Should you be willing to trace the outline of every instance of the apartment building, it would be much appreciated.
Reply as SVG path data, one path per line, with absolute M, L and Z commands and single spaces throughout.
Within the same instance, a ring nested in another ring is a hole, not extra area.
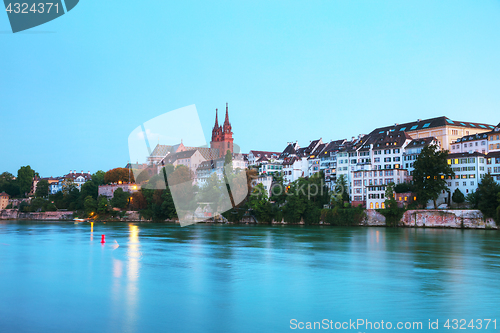
M 385 208 L 384 202 L 385 200 L 385 194 L 386 186 L 391 183 L 397 184 L 409 182 L 409 178 L 408 171 L 403 169 L 382 169 L 384 170 L 358 171 L 353 172 L 352 189 L 352 205 L 362 205 L 370 209 Z
M 499 123 L 495 129 L 489 133 L 488 134 L 488 152 L 493 152 L 500 151 L 500 125 Z
M 437 138 L 431 137 L 430 138 L 416 139 L 412 140 L 405 148 L 403 152 L 403 160 L 402 167 L 408 170 L 409 175 L 413 175 L 414 167 L 414 163 L 420 154 L 422 150 L 425 146 L 431 145 L 435 145 L 439 146 L 439 142 L 438 142 Z
M 419 119 L 416 121 L 403 124 L 394 124 L 394 125 L 376 129 L 371 133 L 396 132 L 404 132 L 409 134 L 413 139 L 417 139 L 435 137 L 443 150 L 450 150 L 450 145 L 462 137 L 475 134 L 489 132 L 495 129 L 495 126 L 486 124 L 451 120 L 445 116 L 423 120 Z
M 486 172 L 491 174 L 495 180 L 499 183 L 500 183 L 500 151 L 493 151 L 495 152 L 491 152 L 486 155 Z
M 479 134 L 470 135 L 457 139 L 456 141 L 451 143 L 450 153 L 454 154 L 455 153 L 466 153 L 479 152 L 485 155 L 488 151 L 488 133 L 477 133 Z
M 4 192 L 0 193 L 0 210 L 2 210 L 6 208 L 8 206 L 9 202 L 9 198 L 10 198 L 9 194 L 8 194 Z
M 473 152 L 469 153 L 453 153 L 448 155 L 448 163 L 456 174 L 452 179 L 448 179 L 447 182 L 449 192 L 444 191 L 441 195 L 438 203 L 444 203 L 449 204 L 451 196 L 457 188 L 465 195 L 476 191 L 481 178 L 487 173 L 487 168 L 486 155 L 479 152 Z

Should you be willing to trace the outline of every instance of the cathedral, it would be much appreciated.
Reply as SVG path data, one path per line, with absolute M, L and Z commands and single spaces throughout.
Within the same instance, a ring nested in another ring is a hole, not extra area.
M 212 138 L 209 146 L 213 149 L 217 149 L 219 153 L 219 158 L 223 158 L 226 154 L 228 150 L 233 154 L 233 134 L 231 125 L 229 121 L 228 110 L 228 103 L 226 103 L 226 109 L 225 120 L 222 126 L 218 124 L 218 109 L 216 109 L 216 114 L 215 123 L 214 127 L 212 131 Z

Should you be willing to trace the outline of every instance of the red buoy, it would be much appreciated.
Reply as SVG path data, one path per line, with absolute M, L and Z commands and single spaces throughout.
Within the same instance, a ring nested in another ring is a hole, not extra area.
M 101 237 L 101 243 L 105 243 L 105 236 L 104 233 Z

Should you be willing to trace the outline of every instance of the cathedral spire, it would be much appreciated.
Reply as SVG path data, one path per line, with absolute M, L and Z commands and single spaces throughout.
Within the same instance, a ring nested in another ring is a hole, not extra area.
M 217 128 L 219 126 L 218 123 L 218 110 L 216 107 L 216 114 L 215 123 L 215 127 L 213 128 Z
M 228 103 L 226 103 L 226 112 L 224 125 L 229 124 L 228 111 Z

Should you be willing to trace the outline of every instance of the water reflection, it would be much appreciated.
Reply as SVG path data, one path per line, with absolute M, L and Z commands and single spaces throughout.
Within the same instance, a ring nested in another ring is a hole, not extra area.
M 129 226 L 129 238 L 127 254 L 128 261 L 127 266 L 127 274 L 126 299 L 127 324 L 125 327 L 129 328 L 134 327 L 137 319 L 138 288 L 138 282 L 140 265 L 139 262 L 141 255 L 139 249 L 139 226 L 131 224 Z

